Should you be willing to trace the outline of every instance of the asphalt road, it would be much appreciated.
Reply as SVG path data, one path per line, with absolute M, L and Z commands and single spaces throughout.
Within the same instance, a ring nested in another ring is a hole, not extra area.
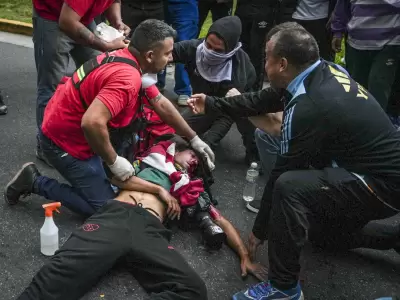
M 306 299 L 372 299 L 393 293 L 400 294 L 400 256 L 393 251 L 382 252 L 367 250 L 357 250 L 338 255 L 316 253 L 309 247 L 303 256 L 302 283 Z M 8 44 L 0 43 L 0 87 L 5 95 L 9 108 L 9 114 L 0 118 L 0 184 L 3 188 L 23 163 L 36 160 L 34 153 L 35 147 L 35 93 L 36 76 L 32 49 Z M 0 203 L 0 298 L 6 300 L 16 298 L 28 284 L 33 276 L 48 259 L 41 255 L 39 248 L 39 232 L 44 220 L 43 199 L 37 196 L 29 196 L 25 202 L 13 207 Z M 174 234 L 172 245 L 178 249 L 205 281 L 209 292 L 209 299 L 216 300 L 230 299 L 231 294 L 255 282 L 251 277 L 244 280 L 240 277 L 238 257 L 225 245 L 220 251 L 211 253 L 203 246 L 198 232 L 184 232 L 177 230 Z M 233 128 L 224 140 L 217 152 L 216 182 L 212 188 L 220 203 L 219 208 L 223 213 L 239 230 L 246 239 L 251 228 L 255 215 L 245 210 L 241 198 L 246 168 L 243 162 L 244 152 L 238 132 Z M 122 268 L 111 270 L 84 299 L 145 299 L 147 296 L 132 276 Z M 81 224 L 82 219 L 63 208 L 61 214 L 54 217 L 59 228 L 61 242 L 64 242 L 72 230 Z M 60 178 L 56 172 L 37 162 L 40 169 L 44 174 Z M 267 265 L 265 246 L 258 259 Z M 397 217 L 390 221 L 399 222 Z M 261 194 L 261 187 L 257 192 Z

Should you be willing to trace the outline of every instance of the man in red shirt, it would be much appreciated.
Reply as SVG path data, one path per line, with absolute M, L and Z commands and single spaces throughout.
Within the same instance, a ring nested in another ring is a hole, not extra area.
M 98 15 L 104 12 L 111 25 L 117 29 L 124 31 L 125 35 L 129 34 L 130 29 L 122 22 L 120 8 L 121 7 L 120 0 L 33 0 L 33 36 L 35 59 L 37 74 L 37 93 L 36 116 L 38 130 L 42 124 L 44 111 L 58 84 L 67 71 L 70 55 L 74 60 L 78 67 L 88 60 L 98 55 L 102 52 L 126 47 L 127 45 L 123 37 L 110 42 L 106 42 L 95 36 L 92 32 L 95 28 L 94 18 Z M 37 157 L 43 160 L 43 156 L 38 142 Z
M 141 23 L 134 32 L 129 47 L 124 49 L 99 55 L 95 60 L 90 60 L 75 72 L 72 78 L 68 79 L 64 84 L 60 84 L 46 109 L 40 137 L 41 147 L 47 159 L 71 185 L 60 183 L 56 180 L 41 175 L 33 163 L 25 164 L 5 188 L 5 200 L 10 204 L 16 204 L 21 195 L 35 193 L 48 199 L 60 201 L 63 205 L 80 214 L 91 215 L 109 199 L 113 199 L 115 195 L 106 175 L 102 162 L 106 163 L 115 177 L 124 182 L 135 173 L 133 167 L 128 160 L 118 155 L 110 140 L 109 128 L 116 129 L 126 128 L 137 119 L 137 112 L 141 105 L 142 73 L 157 74 L 172 58 L 173 43 L 176 32 L 164 22 L 156 20 L 148 20 Z M 189 139 L 193 148 L 207 157 L 210 168 L 213 168 L 214 153 L 210 149 L 187 124 L 169 100 L 162 96 L 154 84 L 143 91 L 150 104 L 163 121 L 175 129 L 177 133 Z M 90 72 L 87 67 L 95 64 L 99 64 Z

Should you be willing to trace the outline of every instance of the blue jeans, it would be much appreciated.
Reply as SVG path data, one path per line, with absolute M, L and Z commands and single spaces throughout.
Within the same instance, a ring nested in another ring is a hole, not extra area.
M 116 196 L 107 178 L 100 156 L 94 156 L 87 160 L 80 160 L 71 156 L 56 145 L 49 139 L 40 132 L 40 138 L 41 148 L 45 156 L 54 167 L 65 179 L 69 181 L 70 185 L 61 183 L 54 179 L 43 176 L 38 177 L 34 185 L 34 192 L 50 200 L 59 201 L 66 207 L 79 214 L 90 216 L 108 200 L 112 199 Z
M 67 73 L 70 57 L 72 57 L 78 67 L 88 60 L 102 53 L 91 48 L 80 45 L 75 42 L 67 36 L 60 30 L 57 22 L 52 21 L 39 17 L 33 9 L 33 36 L 35 63 L 37 72 L 37 91 L 36 118 L 38 129 L 40 129 L 43 119 L 44 111 L 48 102 L 53 95 L 62 77 L 68 74 Z M 95 23 L 93 22 L 87 27 L 92 30 L 95 28 Z
M 275 165 L 276 160 L 277 156 L 280 151 L 280 146 L 281 136 L 273 136 L 257 128 L 255 132 L 255 140 L 264 173 L 268 182 L 268 180 L 270 175 Z
M 171 25 L 177 32 L 177 37 L 176 42 L 193 39 L 197 38 L 198 30 L 198 23 L 199 17 L 197 0 L 169 0 L 168 3 L 166 19 L 167 23 Z M 176 64 L 175 69 L 175 86 L 174 90 L 177 95 L 186 95 L 190 96 L 191 94 L 190 80 L 183 64 Z M 159 86 L 165 86 L 165 80 L 166 72 L 158 76 L 158 82 Z

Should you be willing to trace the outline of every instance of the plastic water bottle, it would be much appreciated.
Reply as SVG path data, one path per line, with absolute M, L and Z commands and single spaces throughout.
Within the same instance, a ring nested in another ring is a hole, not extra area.
M 257 169 L 258 166 L 257 163 L 253 162 L 248 170 L 246 175 L 246 179 L 247 183 L 246 184 L 243 193 L 243 200 L 247 203 L 248 203 L 254 200 L 255 196 L 256 184 L 256 180 L 259 175 L 259 171 Z
M 42 205 L 45 210 L 45 221 L 40 231 L 40 239 L 41 253 L 47 256 L 52 256 L 59 248 L 59 235 L 58 228 L 55 224 L 53 218 L 53 211 L 59 212 L 58 209 L 62 204 L 59 202 L 55 202 L 53 203 Z

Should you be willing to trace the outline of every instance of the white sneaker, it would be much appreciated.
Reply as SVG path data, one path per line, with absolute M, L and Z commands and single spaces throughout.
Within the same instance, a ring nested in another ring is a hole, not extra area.
M 186 106 L 188 105 L 187 102 L 188 98 L 189 100 L 189 96 L 185 95 L 179 95 L 177 102 L 178 102 L 178 105 L 182 106 Z

